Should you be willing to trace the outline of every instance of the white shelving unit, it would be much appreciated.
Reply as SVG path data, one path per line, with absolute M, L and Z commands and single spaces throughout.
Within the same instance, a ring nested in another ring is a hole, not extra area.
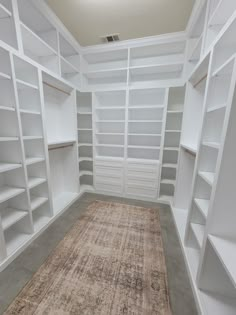
M 78 138 L 78 142 L 79 148 L 78 146 L 79 168 L 79 174 L 80 190 L 85 191 L 93 191 L 93 147 L 93 128 L 92 130 L 93 122 L 92 97 L 92 93 L 88 92 L 77 92 L 77 120 Z
M 175 190 L 177 167 L 178 159 L 180 143 L 181 130 L 182 124 L 182 120 L 184 105 L 185 91 L 185 87 L 177 87 L 175 88 L 170 88 L 169 90 L 167 111 L 166 118 L 165 128 L 164 143 L 162 161 L 162 166 L 161 170 L 160 183 L 159 200 L 163 202 L 172 202 L 173 200 Z

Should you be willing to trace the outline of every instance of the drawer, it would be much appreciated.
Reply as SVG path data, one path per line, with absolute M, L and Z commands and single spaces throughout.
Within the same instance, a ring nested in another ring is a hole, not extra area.
M 107 184 L 111 183 L 109 184 L 114 185 L 112 184 L 116 185 L 122 185 L 123 183 L 123 177 L 114 177 L 110 176 L 100 175 L 95 174 L 95 182 L 99 182 Z
M 95 166 L 95 175 L 101 176 L 100 175 L 108 177 L 112 177 L 119 178 L 123 177 L 123 168 L 117 167 L 111 167 L 99 166 Z
M 127 195 L 129 195 L 134 196 L 138 198 L 140 196 L 150 198 L 157 198 L 157 189 L 153 189 L 144 187 L 139 186 L 141 187 L 136 186 L 128 185 L 127 186 L 127 192 L 126 190 Z
M 103 159 L 96 159 L 95 162 L 95 166 L 102 167 L 106 167 L 119 168 L 123 168 L 124 166 L 124 161 L 122 160 Z
M 95 187 L 97 191 L 110 192 L 114 193 L 115 194 L 121 194 L 123 190 L 122 187 L 124 186 L 120 185 L 119 185 L 108 183 L 97 181 L 95 183 Z
M 128 180 L 129 178 L 133 179 L 138 178 L 136 179 L 158 180 L 158 173 L 156 172 L 148 172 L 144 171 L 130 170 L 128 168 L 127 173 Z
M 158 183 L 157 180 L 142 179 L 141 177 L 141 179 L 133 178 L 128 178 L 127 184 L 131 186 L 137 187 L 148 188 L 156 189 L 158 187 Z
M 150 162 L 128 162 L 127 167 L 128 171 L 132 171 L 141 172 L 151 173 L 158 174 L 159 172 L 159 162 L 154 162 L 156 163 Z

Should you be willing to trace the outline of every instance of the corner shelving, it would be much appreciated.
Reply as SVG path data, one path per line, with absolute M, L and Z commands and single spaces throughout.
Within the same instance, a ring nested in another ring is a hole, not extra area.
M 181 132 L 183 111 L 185 94 L 185 87 L 178 87 L 176 88 L 170 88 L 168 98 L 167 112 L 164 135 L 164 142 L 163 151 L 169 155 L 173 155 L 171 162 L 166 161 L 166 154 L 163 154 L 162 159 L 162 164 L 160 180 L 159 198 L 162 202 L 166 201 L 171 203 L 173 200 L 175 190 L 176 180 L 177 165 L 178 161 L 179 149 Z
M 77 92 L 77 117 L 78 139 L 78 144 L 79 170 L 79 174 L 80 190 L 82 191 L 93 190 L 93 154 L 92 150 L 93 146 L 93 131 L 92 127 L 93 123 L 92 114 L 92 93 L 86 92 Z M 85 155 L 82 156 L 83 152 Z

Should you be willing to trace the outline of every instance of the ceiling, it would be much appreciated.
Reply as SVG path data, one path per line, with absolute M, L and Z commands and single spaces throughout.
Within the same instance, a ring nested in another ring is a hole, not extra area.
M 52 9 L 72 34 L 79 42 L 83 46 L 94 45 L 102 43 L 101 37 L 110 34 L 119 33 L 120 40 L 124 40 L 144 37 L 181 31 L 185 30 L 195 0 L 45 0 Z

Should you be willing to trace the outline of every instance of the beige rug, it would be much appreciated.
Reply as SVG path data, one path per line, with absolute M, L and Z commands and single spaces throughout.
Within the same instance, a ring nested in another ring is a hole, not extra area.
M 161 236 L 159 217 L 157 210 L 115 203 L 96 201 L 89 206 L 83 217 L 78 220 L 29 282 L 23 289 L 4 314 L 26 315 L 37 314 L 69 315 L 67 314 L 86 315 L 171 315 L 169 304 L 166 269 Z

